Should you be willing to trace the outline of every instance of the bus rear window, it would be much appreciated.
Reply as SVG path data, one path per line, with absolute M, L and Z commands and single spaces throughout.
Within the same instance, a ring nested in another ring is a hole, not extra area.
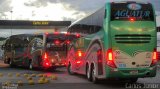
M 127 21 L 131 18 L 135 18 L 136 21 L 154 21 L 153 9 L 151 4 L 146 4 L 130 3 L 112 3 L 111 6 L 111 18 L 112 22 L 114 20 L 122 20 Z
M 49 42 L 53 42 L 55 40 L 61 40 L 59 41 L 63 42 L 67 40 L 73 40 L 76 36 L 75 35 L 71 35 L 61 34 L 48 34 L 47 38 L 46 39 L 47 44 Z

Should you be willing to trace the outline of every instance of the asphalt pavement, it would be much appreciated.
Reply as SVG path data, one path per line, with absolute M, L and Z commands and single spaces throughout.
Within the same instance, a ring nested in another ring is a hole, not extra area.
M 77 75 L 79 74 L 74 75 L 70 75 L 66 72 L 66 68 L 60 68 L 54 71 L 50 70 L 49 71 L 39 70 L 30 70 L 23 68 L 10 68 L 9 65 L 5 64 L 1 61 L 0 62 L 0 73 L 3 74 L 3 77 L 0 77 L 0 81 L 1 85 L 0 89 L 7 89 L 3 87 L 6 82 L 10 82 L 16 85 L 17 81 L 22 81 L 23 83 L 23 85 L 21 86 L 17 86 L 6 88 L 9 89 L 46 89 L 113 89 L 118 88 L 116 89 L 131 88 L 145 88 L 149 87 L 147 88 L 159 89 L 160 87 L 160 70 L 158 67 L 157 72 L 157 73 L 156 77 L 150 78 L 141 78 L 137 81 L 138 82 L 133 84 L 121 81 L 113 80 L 105 80 L 103 81 L 99 84 L 94 84 L 88 81 L 84 75 Z M 57 79 L 50 79 L 50 77 L 46 77 L 48 78 L 50 82 L 49 83 L 41 84 L 38 83 L 39 78 L 38 76 L 39 74 L 43 74 L 49 76 L 53 75 L 57 76 Z M 34 84 L 29 84 L 28 80 L 23 76 L 26 74 L 30 75 L 35 74 L 36 76 L 37 77 L 32 77 L 34 82 Z M 18 72 L 20 75 L 18 78 L 16 75 Z M 13 76 L 9 76 L 9 74 L 11 75 Z

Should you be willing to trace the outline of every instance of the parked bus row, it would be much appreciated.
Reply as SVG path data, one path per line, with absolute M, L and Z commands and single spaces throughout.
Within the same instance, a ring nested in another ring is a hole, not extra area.
M 124 80 L 129 80 L 132 82 L 137 82 L 138 78 L 151 77 L 156 77 L 157 61 L 157 36 L 155 15 L 155 11 L 152 5 L 149 3 L 127 1 L 125 2 L 115 2 L 107 3 L 101 8 L 94 13 L 82 19 L 77 21 L 70 26 L 69 25 L 68 32 L 70 35 L 62 34 L 46 34 L 33 36 L 29 36 L 31 40 L 26 41 L 21 39 L 20 43 L 29 44 L 21 49 L 17 48 L 14 44 L 20 44 L 14 41 L 13 44 L 9 43 L 10 44 L 9 51 L 6 46 L 2 48 L 6 51 L 4 56 L 5 62 L 10 64 L 12 66 L 17 65 L 26 66 L 31 69 L 35 67 L 41 67 L 45 68 L 59 66 L 64 66 L 67 62 L 67 69 L 69 74 L 74 74 L 76 73 L 86 75 L 87 79 L 96 83 L 100 80 L 105 79 L 112 78 L 116 78 Z M 5 45 L 9 44 L 7 40 Z M 10 41 L 12 37 L 8 39 Z M 78 34 L 76 35 L 71 35 L 73 34 Z
M 55 32 L 56 33 L 49 34 L 51 33 L 40 34 L 34 35 L 36 34 L 23 34 L 10 36 L 2 47 L 3 51 L 4 49 L 4 54 L 3 59 L 4 57 L 4 63 L 10 64 L 11 67 L 17 66 L 21 66 L 26 67 L 30 69 L 37 68 L 52 68 L 54 69 L 58 67 L 64 67 L 66 62 L 67 49 L 70 44 L 70 42 L 77 36 L 75 35 L 67 34 Z

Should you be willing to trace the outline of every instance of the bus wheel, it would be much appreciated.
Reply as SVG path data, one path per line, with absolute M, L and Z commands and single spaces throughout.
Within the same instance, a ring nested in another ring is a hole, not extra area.
M 129 81 L 132 83 L 136 83 L 138 79 L 139 78 L 131 78 Z
M 99 81 L 96 77 L 96 70 L 93 64 L 91 67 L 91 79 L 93 83 L 98 83 Z
M 88 80 L 91 81 L 92 81 L 91 77 L 91 73 L 89 69 L 89 66 L 87 64 L 86 69 L 86 75 Z
M 9 62 L 10 67 L 14 67 L 13 61 L 10 59 Z
M 5 59 L 6 63 L 9 64 L 10 64 L 10 57 L 9 59 Z
M 29 69 L 32 70 L 33 69 L 32 60 L 30 60 L 29 63 Z
M 68 74 L 73 75 L 74 73 L 72 70 L 71 66 L 70 62 L 67 68 Z

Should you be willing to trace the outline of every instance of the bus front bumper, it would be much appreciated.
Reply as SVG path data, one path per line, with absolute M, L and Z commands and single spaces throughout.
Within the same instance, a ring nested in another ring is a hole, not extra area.
M 156 75 L 156 71 L 157 67 L 155 66 L 147 68 L 112 68 L 108 66 L 106 68 L 106 78 L 138 78 L 151 77 L 155 77 Z M 135 73 L 133 72 L 136 71 Z

